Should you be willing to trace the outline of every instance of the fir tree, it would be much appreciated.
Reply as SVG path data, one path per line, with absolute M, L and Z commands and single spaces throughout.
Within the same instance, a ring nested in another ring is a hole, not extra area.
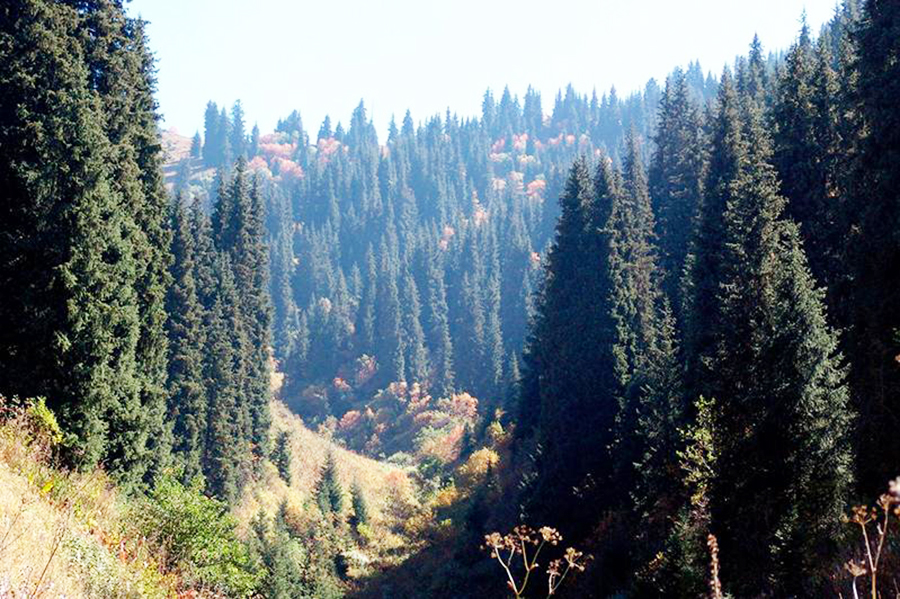
M 414 280 L 409 271 L 405 270 L 402 276 L 403 298 L 403 335 L 406 354 L 404 359 L 407 370 L 406 380 L 413 382 L 426 382 L 429 368 L 425 345 L 425 338 L 420 319 L 420 307 L 418 291 Z
M 290 437 L 288 431 L 282 431 L 277 434 L 275 445 L 272 453 L 272 457 L 280 476 L 287 485 L 291 485 L 292 476 L 291 475 L 291 468 L 292 456 L 290 442 Z
M 190 151 L 190 157 L 193 159 L 198 159 L 202 158 L 202 139 L 198 130 L 192 138 L 191 146 Z
M 541 448 L 537 483 L 532 501 L 540 515 L 552 510 L 565 515 L 561 526 L 568 529 L 586 508 L 586 503 L 595 499 L 593 483 L 608 480 L 610 473 L 606 453 L 595 449 L 608 446 L 615 411 L 611 388 L 611 363 L 593 348 L 608 347 L 611 331 L 607 301 L 609 286 L 605 268 L 608 243 L 604 231 L 607 218 L 618 195 L 616 178 L 604 160 L 598 173 L 598 196 L 583 158 L 573 164 L 565 191 L 560 199 L 561 213 L 554 242 L 547 259 L 544 287 L 537 303 L 535 321 L 526 353 L 519 418 L 520 426 L 535 426 Z
M 236 499 L 240 486 L 241 464 L 243 460 L 240 448 L 245 446 L 247 417 L 244 410 L 241 382 L 246 373 L 241 353 L 243 327 L 236 309 L 238 301 L 228 256 L 220 254 L 215 263 L 217 286 L 215 300 L 209 314 L 207 327 L 206 374 L 208 382 L 208 405 L 206 450 L 204 465 L 209 491 L 222 499 L 230 501 Z
M 343 512 L 344 502 L 343 490 L 338 480 L 337 467 L 333 454 L 329 453 L 325 463 L 320 472 L 320 477 L 316 487 L 316 496 L 318 505 L 322 513 L 327 517 L 336 518 Z
M 621 190 L 614 201 L 606 228 L 610 237 L 608 267 L 611 286 L 609 302 L 615 333 L 611 350 L 616 382 L 614 393 L 619 405 L 615 420 L 615 437 L 610 451 L 615 465 L 614 484 L 623 494 L 617 499 L 629 508 L 633 505 L 638 517 L 648 522 L 631 534 L 644 537 L 637 542 L 635 552 L 645 560 L 652 559 L 668 535 L 668 521 L 674 514 L 669 502 L 675 498 L 677 487 L 669 477 L 677 465 L 678 438 L 676 432 L 681 425 L 682 413 L 679 374 L 675 352 L 674 325 L 661 285 L 662 277 L 656 262 L 653 215 L 637 139 L 633 132 L 628 139 Z
M 171 269 L 173 283 L 168 292 L 166 308 L 169 316 L 167 323 L 170 351 L 168 371 L 169 417 L 174 427 L 174 449 L 184 469 L 183 476 L 187 482 L 201 473 L 201 461 L 205 452 L 207 408 L 207 401 L 203 369 L 203 352 L 205 348 L 204 311 L 198 299 L 195 281 L 195 248 L 190 221 L 182 204 L 182 200 L 179 196 L 172 206 L 172 229 L 174 233 L 172 243 L 173 263 Z
M 428 273 L 428 299 L 429 315 L 427 329 L 429 345 L 432 349 L 432 362 L 434 387 L 437 394 L 441 397 L 449 397 L 454 387 L 453 348 L 450 334 L 448 308 L 443 274 L 433 260 L 429 260 Z
M 748 149 L 739 155 L 730 180 L 723 180 L 731 194 L 721 216 L 705 213 L 706 217 L 722 223 L 719 269 L 713 273 L 715 324 L 708 367 L 715 378 L 704 383 L 717 399 L 716 426 L 721 435 L 719 472 L 710 489 L 712 526 L 722 548 L 723 580 L 740 593 L 816 594 L 826 575 L 820 567 L 822 556 L 834 552 L 840 514 L 852 480 L 848 434 L 851 416 L 843 370 L 837 350 L 837 335 L 826 323 L 821 291 L 816 290 L 793 224 L 781 218 L 784 206 L 771 160 L 771 145 L 762 127 L 759 109 L 751 102 L 744 117 L 737 121 L 738 136 Z M 724 122 L 736 116 L 726 112 L 718 118 Z M 723 123 L 723 131 L 734 130 L 736 124 Z M 771 527 L 759 528 L 758 522 L 774 523 Z M 736 556 L 729 566 L 728 555 Z
M 376 309 L 376 327 L 377 332 L 376 353 L 381 360 L 380 371 L 382 383 L 386 384 L 392 381 L 403 380 L 406 371 L 402 335 L 402 316 L 395 271 L 391 265 L 390 256 L 386 244 L 382 242 L 380 257 L 382 267 L 378 285 Z
M 202 151 L 204 165 L 208 167 L 215 167 L 222 165 L 221 146 L 221 134 L 219 128 L 219 116 L 217 104 L 209 100 L 207 104 L 204 119 L 204 143 Z
M 140 273 L 130 239 L 136 231 L 135 205 L 125 201 L 119 185 L 113 182 L 109 164 L 115 148 L 100 125 L 107 119 L 99 92 L 88 87 L 89 75 L 80 29 L 83 16 L 67 6 L 30 0 L 7 12 L 0 25 L 4 41 L 0 55 L 0 81 L 4 90 L 0 104 L 0 179 L 6 198 L 0 211 L 0 276 L 6 297 L 0 308 L 0 387 L 5 395 L 46 396 L 78 451 L 70 460 L 87 467 L 109 459 L 111 471 L 129 481 L 138 481 L 147 465 L 147 422 L 141 410 L 141 394 L 144 384 L 136 362 L 143 318 L 136 293 Z M 132 170 L 124 184 L 138 185 L 139 174 Z
M 361 487 L 355 482 L 351 487 L 351 494 L 352 514 L 350 518 L 349 523 L 354 530 L 358 530 L 360 525 L 369 525 L 369 514 L 366 500 Z
M 230 146 L 234 157 L 247 159 L 247 141 L 245 127 L 244 112 L 240 100 L 236 100 L 232 108 L 231 115 L 231 129 Z
M 704 151 L 699 112 L 691 100 L 685 74 L 677 69 L 666 82 L 665 92 L 660 102 L 658 127 L 654 138 L 655 148 L 649 172 L 649 184 L 659 239 L 660 266 L 664 273 L 664 288 L 673 306 L 679 309 L 683 301 L 679 292 L 680 280 L 684 269 L 694 223 L 702 196 L 704 169 Z
M 852 305 L 852 336 L 850 340 L 853 362 L 853 384 L 860 410 L 860 476 L 864 493 L 878 494 L 891 469 L 896 467 L 892 457 L 900 454 L 900 439 L 896 433 L 900 424 L 900 369 L 894 361 L 899 352 L 896 337 L 900 322 L 896 306 L 900 305 L 900 280 L 896 267 L 900 260 L 900 163 L 896 149 L 900 146 L 900 114 L 895 101 L 900 83 L 900 48 L 897 34 L 900 12 L 896 4 L 882 0 L 870 0 L 863 5 L 862 18 L 855 36 L 858 53 L 854 70 L 858 80 L 855 97 L 863 133 L 853 203 L 859 236 L 848 242 L 853 266 Z

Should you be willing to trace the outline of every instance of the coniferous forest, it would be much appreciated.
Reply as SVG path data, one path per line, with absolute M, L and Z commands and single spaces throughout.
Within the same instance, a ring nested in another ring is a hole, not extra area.
M 819 32 L 802 20 L 791 47 L 767 49 L 758 38 L 719 74 L 694 61 L 628 95 L 564 89 L 549 99 L 530 86 L 521 98 L 509 89 L 485 91 L 479 116 L 405 114 L 381 140 L 362 100 L 346 122 L 304 123 L 298 110 L 282 117 L 273 131 L 261 132 L 239 102 L 196 107 L 204 127 L 191 138 L 161 130 L 152 39 L 121 0 L 11 0 L 0 12 L 0 596 L 195 597 L 893 597 L 900 581 L 900 103 L 900 3 L 886 0 L 844 0 Z

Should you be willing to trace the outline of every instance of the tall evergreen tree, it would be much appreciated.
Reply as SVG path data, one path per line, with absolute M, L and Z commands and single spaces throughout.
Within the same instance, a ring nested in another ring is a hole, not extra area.
M 316 487 L 316 492 L 317 502 L 324 516 L 335 518 L 341 515 L 344 505 L 344 499 L 343 490 L 338 479 L 337 466 L 333 454 L 329 453 L 325 463 L 322 468 L 320 473 L 320 477 Z
M 405 363 L 407 370 L 406 380 L 413 382 L 426 382 L 429 368 L 425 345 L 425 338 L 420 318 L 420 307 L 418 291 L 414 280 L 408 269 L 404 269 L 401 282 L 403 290 L 403 334 L 405 350 Z
M 428 305 L 429 316 L 427 320 L 427 338 L 432 351 L 433 382 L 436 393 L 442 397 L 449 397 L 454 388 L 453 349 L 450 333 L 448 308 L 443 274 L 433 260 L 429 260 L 427 268 L 428 284 Z
M 226 254 L 219 254 L 215 262 L 215 271 L 217 284 L 215 300 L 208 316 L 206 362 L 205 366 L 208 398 L 206 452 L 204 463 L 208 490 L 220 498 L 231 501 L 236 498 L 240 489 L 244 456 L 242 450 L 248 440 L 248 416 L 242 386 L 246 371 L 242 351 L 244 347 L 244 332 L 239 310 L 239 299 L 234 283 L 230 260 Z
M 133 161 L 126 181 L 114 182 L 110 165 L 122 147 L 109 141 L 102 126 L 106 119 L 103 95 L 92 86 L 81 28 L 94 9 L 83 14 L 68 6 L 32 0 L 6 9 L 0 27 L 4 42 L 0 47 L 0 81 L 4 90 L 0 104 L 0 180 L 6 196 L 0 219 L 0 276 L 6 296 L 0 308 L 0 388 L 5 395 L 46 396 L 72 440 L 73 461 L 89 467 L 103 460 L 115 474 L 130 482 L 139 480 L 147 466 L 147 420 L 141 409 L 143 382 L 136 362 L 142 331 L 142 315 L 136 291 L 141 276 L 131 239 L 137 232 L 135 205 L 124 198 L 121 185 L 140 186 L 139 174 Z
M 562 212 L 557 227 L 557 234 L 548 256 L 543 290 L 537 302 L 535 320 L 527 348 L 520 406 L 520 426 L 535 427 L 542 452 L 538 461 L 538 477 L 532 501 L 535 510 L 544 516 L 551 510 L 558 515 L 563 528 L 572 527 L 579 517 L 586 515 L 587 504 L 597 500 L 598 487 L 611 476 L 608 457 L 602 448 L 608 447 L 616 407 L 611 392 L 612 378 L 611 361 L 598 354 L 597 348 L 609 347 L 612 330 L 607 302 L 609 286 L 605 255 L 609 248 L 605 225 L 618 192 L 618 183 L 607 162 L 602 161 L 598 174 L 598 196 L 584 159 L 578 159 L 573 166 L 560 203 Z
M 731 182 L 736 178 L 747 151 L 746 144 L 741 132 L 740 103 L 729 72 L 726 68 L 721 79 L 715 115 L 711 124 L 711 136 L 710 161 L 697 223 L 692 239 L 683 281 L 685 305 L 682 310 L 687 363 L 686 374 L 686 387 L 689 397 L 716 397 L 711 386 L 717 377 L 711 369 L 710 360 L 715 351 L 714 335 L 721 325 L 717 297 L 726 240 L 724 218 L 726 206 L 733 202 Z
M 683 302 L 680 293 L 680 284 L 690 243 L 694 223 L 702 196 L 705 159 L 700 115 L 691 98 L 686 78 L 683 72 L 676 70 L 668 80 L 660 104 L 658 125 L 654 139 L 655 148 L 649 172 L 649 184 L 659 239 L 660 265 L 665 275 L 664 289 L 677 312 Z
M 182 203 L 181 197 L 177 197 L 172 208 L 172 229 L 174 233 L 172 243 L 173 264 L 171 268 L 173 283 L 168 292 L 166 308 L 168 313 L 167 327 L 170 346 L 170 353 L 168 370 L 169 418 L 174 427 L 174 449 L 184 469 L 184 478 L 187 482 L 201 473 L 203 456 L 205 452 L 207 421 L 207 401 L 203 367 L 203 354 L 205 347 L 204 310 L 198 298 L 195 280 L 195 250 L 191 223 Z
M 204 119 L 204 141 L 202 153 L 204 165 L 208 167 L 213 167 L 221 165 L 221 147 L 220 143 L 221 135 L 219 127 L 219 117 L 218 106 L 210 100 L 207 104 Z
M 897 150 L 900 145 L 900 113 L 895 102 L 900 84 L 900 42 L 896 33 L 900 27 L 900 8 L 894 3 L 882 0 L 869 0 L 863 6 L 862 19 L 855 38 L 859 53 L 854 68 L 858 79 L 856 95 L 863 136 L 853 202 L 859 234 L 849 242 L 853 267 L 851 348 L 853 360 L 853 384 L 860 410 L 860 474 L 862 487 L 867 494 L 877 494 L 896 467 L 893 456 L 900 454 L 900 441 L 896 432 L 900 426 L 900 371 L 895 360 L 900 351 L 897 341 L 900 321 L 896 307 L 900 304 L 900 281 L 897 266 L 900 261 L 900 162 Z
M 231 115 L 231 124 L 230 147 L 234 157 L 247 159 L 248 147 L 245 121 L 243 108 L 240 100 L 236 100 L 232 108 Z
M 615 331 L 611 351 L 615 378 L 614 395 L 618 402 L 614 438 L 610 451 L 615 466 L 614 485 L 619 491 L 618 503 L 633 510 L 646 523 L 630 533 L 641 539 L 634 546 L 635 558 L 645 563 L 653 559 L 667 537 L 679 486 L 670 478 L 677 468 L 678 430 L 682 423 L 683 408 L 674 338 L 674 324 L 666 297 L 661 287 L 662 274 L 658 267 L 654 239 L 654 219 L 638 142 L 633 131 L 628 138 L 621 188 L 614 201 L 606 228 L 610 237 L 607 266 L 611 283 L 609 303 Z
M 703 381 L 704 394 L 718 398 L 715 421 L 721 440 L 717 475 L 710 490 L 712 527 L 721 545 L 724 583 L 742 594 L 810 595 L 820 593 L 826 577 L 821 556 L 833 554 L 839 531 L 839 519 L 852 480 L 849 434 L 851 415 L 843 369 L 837 351 L 837 334 L 827 325 L 822 297 L 810 275 L 795 226 L 781 217 L 785 201 L 778 193 L 778 183 L 771 161 L 771 144 L 762 127 L 759 106 L 750 99 L 743 114 L 728 110 L 728 97 L 723 95 L 719 108 L 720 132 L 732 132 L 731 141 L 745 150 L 721 148 L 723 155 L 737 157 L 736 162 L 716 173 L 729 172 L 731 177 L 708 187 L 712 195 L 725 184 L 730 194 L 720 216 L 705 210 L 701 230 L 721 225 L 718 268 L 707 272 L 711 280 L 696 288 L 716 290 L 712 299 L 713 320 L 708 357 L 702 359 L 713 378 Z M 715 138 L 727 144 L 730 136 L 718 134 Z

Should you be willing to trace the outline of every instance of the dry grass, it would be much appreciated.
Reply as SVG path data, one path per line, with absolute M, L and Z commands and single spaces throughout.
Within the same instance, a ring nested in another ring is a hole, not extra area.
M 292 459 L 291 472 L 292 484 L 289 488 L 278 476 L 277 471 L 272 467 L 268 467 L 258 481 L 250 485 L 236 510 L 239 520 L 245 523 L 261 509 L 273 514 L 283 500 L 301 506 L 314 502 L 315 488 L 319 478 L 319 473 L 329 453 L 333 454 L 337 464 L 339 480 L 347 496 L 349 507 L 349 490 L 354 483 L 361 488 L 369 507 L 370 515 L 375 522 L 390 523 L 391 505 L 398 499 L 413 499 L 413 488 L 407 472 L 402 468 L 370 459 L 340 447 L 326 438 L 306 428 L 301 419 L 290 411 L 285 404 L 277 400 L 270 403 L 273 422 L 272 436 L 281 431 L 289 431 Z
M 192 142 L 192 138 L 180 134 L 174 129 L 169 129 L 160 133 L 160 137 L 162 145 L 164 164 L 174 164 L 189 156 Z
M 161 132 L 160 137 L 163 153 L 163 162 L 162 169 L 166 185 L 171 189 L 175 179 L 180 161 L 190 157 L 192 138 L 181 135 L 174 128 Z M 216 169 L 202 167 L 202 162 L 194 158 L 191 162 L 191 178 L 212 178 Z
M 28 597 L 39 592 L 49 596 L 61 596 L 74 597 L 85 596 L 80 581 L 69 573 L 66 563 L 60 559 L 52 559 L 55 548 L 58 552 L 60 531 L 66 528 L 66 516 L 39 495 L 39 490 L 30 485 L 25 477 L 11 471 L 6 464 L 0 464 L 0 533 L 4 541 L 0 553 L 0 596 Z M 43 572 L 42 582 L 38 582 Z
M 290 436 L 292 485 L 288 486 L 279 476 L 275 467 L 267 463 L 259 479 L 249 484 L 235 510 L 242 534 L 246 533 L 250 521 L 261 511 L 273 516 L 284 501 L 293 512 L 315 519 L 318 515 L 314 493 L 321 469 L 330 453 L 335 457 L 339 480 L 345 494 L 345 512 L 341 517 L 345 522 L 350 514 L 350 489 L 354 484 L 360 488 L 367 503 L 372 540 L 357 561 L 373 564 L 381 564 L 398 559 L 411 548 L 405 528 L 408 520 L 421 509 L 410 474 L 402 468 L 364 457 L 341 447 L 321 435 L 306 428 L 301 419 L 290 411 L 284 403 L 274 400 L 271 404 L 273 438 L 281 431 L 288 431 Z
M 48 464 L 49 446 L 31 428 L 22 410 L 8 408 L 0 397 L 0 405 L 4 418 L 0 424 L 0 597 L 36 599 L 43 597 L 165 597 L 173 594 L 175 581 L 160 574 L 153 559 L 129 530 L 119 495 L 102 472 L 82 474 L 59 471 Z

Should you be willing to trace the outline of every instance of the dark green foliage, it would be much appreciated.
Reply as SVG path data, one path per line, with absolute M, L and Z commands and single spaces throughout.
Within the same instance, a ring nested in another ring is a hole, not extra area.
M 676 70 L 667 81 L 665 91 L 660 103 L 658 124 L 654 140 L 656 146 L 649 172 L 649 186 L 658 230 L 660 263 L 664 276 L 664 288 L 676 312 L 684 304 L 680 292 L 680 282 L 690 243 L 691 234 L 702 196 L 705 159 L 700 113 L 691 98 L 687 78 L 682 71 Z
M 290 485 L 292 480 L 291 470 L 292 454 L 290 442 L 290 434 L 286 431 L 280 431 L 277 436 L 271 457 L 276 466 L 280 477 L 284 480 L 286 484 Z
M 729 72 L 725 70 L 720 84 L 715 116 L 710 128 L 710 162 L 697 222 L 686 263 L 683 295 L 685 303 L 682 309 L 687 368 L 687 396 L 715 396 L 709 387 L 716 378 L 706 358 L 715 351 L 713 335 L 720 329 L 720 314 L 716 299 L 725 245 L 725 233 L 724 216 L 726 207 L 732 200 L 731 182 L 735 178 L 746 151 L 746 145 L 740 131 L 739 100 Z
M 73 434 L 71 461 L 89 467 L 101 461 L 126 482 L 137 482 L 166 462 L 170 435 L 164 425 L 166 352 L 164 299 L 167 282 L 169 231 L 160 174 L 154 115 L 152 67 L 144 42 L 142 23 L 126 19 L 120 6 L 102 3 L 79 12 L 68 6 L 35 1 L 5 7 L 2 22 L 2 148 L 0 177 L 6 197 L 2 210 L 0 276 L 7 296 L 0 311 L 2 370 L 0 385 L 4 393 L 48 397 L 66 430 Z
M 853 66 L 858 88 L 853 99 L 859 117 L 860 155 L 855 180 L 852 215 L 859 233 L 848 241 L 853 274 L 850 301 L 852 329 L 849 346 L 852 352 L 852 381 L 860 415 L 860 477 L 863 491 L 870 496 L 880 493 L 884 478 L 897 465 L 892 457 L 900 454 L 900 437 L 896 433 L 900 424 L 900 371 L 894 358 L 900 353 L 894 334 L 900 329 L 900 282 L 897 265 L 900 261 L 900 113 L 895 100 L 900 84 L 900 10 L 896 4 L 882 0 L 870 0 L 863 5 L 862 18 L 855 36 L 858 56 Z
M 303 550 L 298 542 L 291 537 L 282 518 L 276 517 L 271 528 L 265 514 L 259 513 L 251 524 L 252 534 L 251 549 L 264 568 L 264 573 L 258 589 L 261 596 L 274 599 L 290 599 L 296 597 L 310 596 L 301 566 L 304 559 Z
M 369 514 L 367 504 L 361 488 L 358 484 L 351 485 L 351 495 L 352 515 L 350 516 L 349 523 L 354 530 L 358 530 L 359 525 L 368 525 L 369 521 Z
M 407 375 L 401 380 L 418 381 L 427 380 L 429 368 L 425 345 L 425 338 L 420 319 L 420 309 L 419 294 L 414 280 L 410 273 L 406 271 L 401 279 L 404 312 L 403 317 L 402 335 L 406 353 L 404 361 Z
M 564 194 L 560 197 L 561 214 L 554 243 L 548 254 L 544 287 L 537 303 L 535 322 L 525 359 L 526 366 L 519 409 L 520 427 L 533 423 L 542 450 L 538 466 L 538 484 L 532 499 L 540 517 L 550 510 L 561 511 L 567 523 L 585 513 L 589 497 L 596 500 L 594 484 L 608 480 L 611 472 L 604 448 L 611 442 L 612 424 L 618 408 L 612 395 L 613 367 L 610 354 L 613 326 L 609 310 L 610 284 L 607 263 L 609 243 L 606 221 L 619 198 L 617 176 L 604 161 L 598 170 L 597 185 L 592 182 L 586 161 L 578 159 L 572 168 Z
M 204 464 L 209 490 L 218 497 L 228 500 L 236 499 L 240 484 L 240 469 L 244 456 L 242 440 L 246 440 L 249 433 L 249 414 L 241 383 L 246 375 L 246 365 L 241 351 L 246 344 L 244 331 L 238 308 L 239 302 L 233 279 L 230 260 L 224 255 L 218 255 L 215 264 L 215 274 L 217 285 L 214 303 L 208 314 L 206 361 L 205 368 L 207 381 L 208 405 L 207 451 Z
M 249 413 L 249 440 L 253 445 L 255 455 L 264 456 L 268 452 L 269 406 L 269 341 L 271 316 L 268 288 L 268 253 L 264 240 L 263 206 L 258 182 L 255 178 L 249 185 L 246 179 L 246 163 L 242 157 L 236 164 L 229 185 L 223 182 L 213 218 L 213 234 L 217 250 L 229 256 L 238 303 L 236 307 L 239 313 L 240 327 L 243 331 L 242 345 L 239 350 L 244 372 L 240 381 L 242 401 L 239 405 Z
M 645 521 L 637 553 L 647 562 L 653 557 L 668 534 L 667 528 L 678 487 L 672 476 L 677 467 L 676 452 L 679 446 L 677 431 L 682 424 L 683 412 L 679 370 L 674 339 L 674 322 L 661 287 L 662 275 L 656 262 L 656 251 L 653 242 L 654 221 L 637 138 L 631 136 L 628 141 L 619 200 L 614 203 L 607 226 L 611 236 L 608 266 L 611 285 L 610 308 L 615 330 L 612 352 L 616 384 L 613 392 L 619 404 L 615 420 L 615 433 L 611 454 L 616 470 L 614 480 L 627 506 L 633 504 L 637 517 Z
M 344 505 L 344 495 L 343 490 L 338 479 L 337 467 L 333 454 L 329 454 L 326 461 L 321 470 L 319 480 L 316 486 L 316 495 L 317 503 L 323 515 L 332 518 L 332 521 L 336 521 L 343 511 Z
M 844 273 L 839 261 L 843 252 L 837 240 L 844 232 L 842 174 L 837 167 L 839 149 L 838 118 L 836 106 L 836 82 L 827 46 L 817 52 L 810 38 L 808 28 L 804 22 L 799 39 L 787 56 L 785 72 L 781 79 L 773 112 L 773 162 L 778 171 L 782 192 L 787 200 L 786 214 L 798 223 L 812 272 L 818 282 L 832 288 Z
M 448 308 L 443 277 L 437 266 L 432 263 L 427 268 L 428 275 L 427 332 L 430 347 L 435 348 L 432 366 L 433 372 L 434 389 L 439 396 L 446 397 L 450 395 L 454 387 L 453 350 L 452 342 L 450 333 Z
M 169 418 L 173 424 L 175 441 L 174 450 L 184 468 L 184 480 L 191 480 L 201 472 L 201 461 L 205 451 L 207 420 L 207 400 L 203 366 L 205 346 L 204 310 L 198 298 L 195 280 L 196 261 L 194 240 L 189 218 L 182 203 L 182 197 L 177 197 L 172 208 L 172 229 L 174 233 L 172 243 L 172 285 L 169 289 L 166 308 L 169 316 L 167 324 L 170 348 L 168 379 L 169 403 Z
M 382 357 L 382 361 L 379 366 L 380 378 L 385 385 L 391 381 L 404 380 L 406 368 L 403 349 L 402 326 L 402 318 L 397 281 L 394 276 L 382 276 L 378 286 L 376 302 L 376 315 L 377 331 L 375 347 L 378 356 Z M 386 245 L 382 243 L 380 257 L 382 272 L 390 271 L 391 267 L 390 256 Z
M 270 136 L 248 126 L 240 101 L 228 111 L 212 102 L 173 183 L 177 191 L 206 187 L 196 161 L 219 171 L 208 194 L 169 205 L 163 186 L 153 64 L 142 21 L 129 19 L 119 1 L 65 2 L 22 0 L 0 8 L 0 289 L 0 395 L 45 396 L 67 434 L 60 456 L 73 467 L 103 466 L 130 489 L 157 481 L 140 521 L 179 571 L 223 594 L 265 596 L 334 596 L 348 563 L 340 551 L 349 521 L 359 542 L 366 540 L 366 499 L 354 484 L 349 515 L 332 454 L 321 470 L 315 499 L 325 518 L 290 531 L 285 507 L 272 525 L 261 516 L 252 524 L 251 557 L 239 547 L 223 504 L 200 491 L 234 502 L 266 456 L 290 485 L 290 437 L 270 430 L 271 362 L 286 372 L 283 397 L 313 423 L 357 410 L 362 446 L 384 449 L 367 411 L 376 402 L 434 401 L 415 420 L 440 420 L 444 404 L 474 411 L 461 390 L 477 396 L 480 415 L 465 418 L 460 459 L 491 440 L 504 459 L 452 518 L 464 528 L 448 554 L 477 578 L 475 547 L 495 522 L 517 518 L 556 526 L 575 544 L 588 543 L 601 558 L 585 588 L 596 595 L 695 596 L 707 592 L 707 533 L 718 537 L 724 589 L 736 596 L 820 596 L 828 593 L 840 553 L 840 517 L 852 492 L 879 492 L 899 455 L 898 268 L 900 262 L 899 9 L 885 0 L 845 3 L 815 41 L 805 24 L 788 54 L 765 57 L 759 40 L 717 82 L 695 63 L 629 97 L 560 91 L 545 118 L 539 93 L 484 95 L 481 118 L 462 119 L 451 113 L 417 122 L 407 113 L 382 146 L 361 102 L 346 127 L 326 117 L 312 146 L 295 111 Z M 493 419 L 517 431 L 509 446 L 494 434 Z M 438 480 L 438 459 L 418 464 L 423 478 Z M 646 177 L 639 141 L 654 140 Z
M 720 215 L 705 209 L 701 232 L 719 225 L 718 262 L 703 273 L 710 279 L 693 281 L 695 290 L 710 290 L 711 297 L 695 296 L 694 309 L 704 301 L 716 319 L 703 316 L 710 329 L 707 357 L 694 356 L 691 363 L 708 369 L 708 373 L 694 378 L 705 392 L 719 399 L 714 417 L 721 441 L 718 472 L 710 491 L 712 527 L 720 542 L 725 584 L 741 593 L 808 594 L 823 585 L 826 573 L 816 561 L 833 554 L 839 530 L 839 518 L 852 483 L 849 442 L 851 414 L 835 333 L 826 322 L 822 293 L 816 289 L 793 224 L 780 218 L 784 206 L 771 160 L 770 144 L 762 127 L 758 105 L 750 102 L 744 114 L 729 110 L 727 94 L 720 101 L 718 145 L 712 155 L 732 156 L 734 162 L 711 169 L 711 173 L 729 173 L 709 186 L 704 202 L 723 207 Z M 716 194 L 728 189 L 724 206 Z M 770 527 L 758 527 L 758 522 L 771 522 Z M 729 566 L 728 555 L 739 561 Z
M 157 479 L 153 492 L 134 511 L 132 516 L 147 539 L 160 548 L 159 554 L 169 569 L 179 571 L 187 583 L 207 588 L 213 592 L 236 597 L 251 596 L 259 584 L 261 576 L 258 569 L 254 567 L 246 545 L 237 538 L 236 531 L 237 523 L 229 513 L 227 503 L 205 497 L 202 493 L 202 482 L 197 478 L 187 487 L 171 476 L 163 475 Z

